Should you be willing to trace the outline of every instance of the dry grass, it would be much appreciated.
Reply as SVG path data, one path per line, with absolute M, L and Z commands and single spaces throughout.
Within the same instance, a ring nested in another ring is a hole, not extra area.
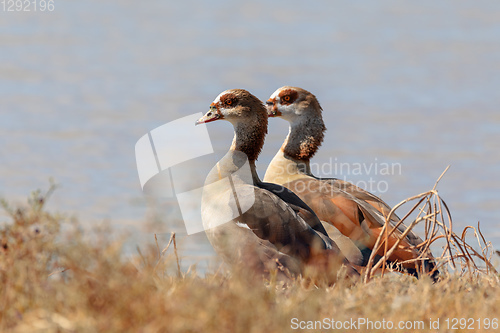
M 443 252 L 435 258 L 436 266 L 430 273 L 448 268 L 459 269 L 462 275 L 468 274 L 493 273 L 498 276 L 498 273 L 491 261 L 494 251 L 491 242 L 487 242 L 481 231 L 479 221 L 477 228 L 468 225 L 459 236 L 454 232 L 451 214 L 445 201 L 441 198 L 436 189 L 439 182 L 449 168 L 449 165 L 440 176 L 431 190 L 409 198 L 396 205 L 386 217 L 386 222 L 374 246 L 376 250 L 372 252 L 364 276 L 365 284 L 381 267 L 383 276 L 386 269 L 390 269 L 388 262 L 390 255 L 396 250 L 402 239 L 419 224 L 424 223 L 424 241 L 417 246 L 421 253 L 419 257 L 411 261 L 422 267 L 421 262 L 429 259 L 429 252 L 432 245 L 441 242 Z M 392 227 L 389 222 L 396 210 L 409 203 L 416 201 L 398 223 Z M 404 230 L 395 244 L 390 248 L 385 240 L 398 230 L 402 226 Z M 468 232 L 472 230 L 478 246 L 473 247 L 467 239 Z M 375 254 L 380 250 L 384 245 L 384 256 L 374 264 Z M 414 212 L 418 213 L 407 226 L 403 225 Z
M 3 203 L 10 217 L 0 232 L 1 249 L 0 264 L 0 330 L 4 332 L 125 332 L 271 332 L 292 331 L 292 327 L 300 321 L 322 321 L 324 331 L 345 331 L 329 329 L 326 325 L 329 319 L 347 321 L 365 318 L 374 324 L 392 321 L 394 329 L 378 330 L 390 332 L 414 331 L 410 329 L 397 329 L 398 322 L 411 323 L 423 322 L 424 328 L 416 331 L 429 331 L 429 319 L 440 320 L 439 328 L 431 331 L 448 331 L 446 318 L 452 326 L 452 318 L 470 318 L 467 324 L 478 332 L 485 331 L 486 319 L 490 320 L 490 328 L 500 316 L 500 286 L 498 275 L 491 270 L 480 273 L 471 266 L 471 270 L 452 275 L 445 275 L 434 285 L 429 277 L 417 280 L 412 277 L 400 275 L 371 276 L 368 282 L 347 286 L 341 282 L 332 287 L 316 288 L 301 280 L 285 288 L 274 283 L 251 280 L 235 272 L 231 276 L 224 272 L 211 273 L 201 277 L 195 273 L 182 273 L 179 268 L 174 236 L 163 252 L 158 245 L 144 250 L 133 258 L 124 258 L 122 251 L 122 243 L 118 240 L 111 240 L 106 231 L 92 233 L 92 238 L 80 231 L 77 225 L 44 210 L 46 196 L 34 193 L 27 208 L 12 208 Z M 376 331 L 365 325 L 351 331 Z M 434 235 L 430 225 L 428 235 Z M 453 235 L 448 240 L 457 241 Z

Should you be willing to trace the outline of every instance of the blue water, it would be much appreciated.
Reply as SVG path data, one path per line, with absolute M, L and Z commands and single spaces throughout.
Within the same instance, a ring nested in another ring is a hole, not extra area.
M 188 263 L 205 260 L 213 254 L 202 235 L 183 237 L 181 217 L 175 199 L 155 205 L 143 197 L 135 165 L 134 145 L 141 136 L 154 128 L 185 115 L 206 111 L 212 100 L 222 91 L 229 88 L 245 88 L 265 100 L 281 85 L 295 85 L 313 91 L 322 104 L 328 131 L 322 148 L 315 159 L 316 163 L 328 163 L 332 157 L 336 163 L 399 163 L 401 172 L 393 175 L 370 174 L 342 175 L 355 182 L 370 180 L 387 182 L 388 190 L 378 194 L 392 205 L 412 195 L 428 190 L 447 165 L 452 166 L 437 188 L 451 209 L 457 228 L 480 221 L 488 239 L 500 248 L 500 230 L 498 226 L 500 191 L 498 143 L 500 139 L 500 62 L 500 4 L 489 1 L 427 1 L 413 2 L 391 1 L 365 2 L 319 1 L 307 4 L 301 1 L 249 2 L 219 1 L 206 2 L 196 1 L 110 1 L 56 2 L 54 12 L 0 12 L 0 196 L 15 202 L 21 202 L 32 189 L 48 187 L 48 178 L 53 177 L 61 186 L 52 199 L 48 208 L 76 215 L 83 224 L 109 223 L 135 232 L 138 245 L 154 240 L 152 233 L 180 232 Z M 192 178 L 201 181 L 213 164 L 229 146 L 232 136 L 229 123 L 215 123 L 208 126 L 215 154 L 203 160 L 192 173 Z M 261 176 L 287 133 L 286 122 L 273 118 L 258 166 Z M 160 221 L 151 227 L 151 219 Z

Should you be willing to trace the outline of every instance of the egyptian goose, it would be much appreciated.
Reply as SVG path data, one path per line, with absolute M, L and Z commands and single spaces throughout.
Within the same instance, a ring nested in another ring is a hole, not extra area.
M 262 274 L 286 272 L 285 277 L 297 276 L 312 267 L 322 273 L 333 273 L 328 276 L 328 281 L 334 280 L 339 266 L 346 263 L 348 274 L 358 274 L 345 258 L 346 255 L 353 264 L 361 263 L 362 257 L 354 245 L 342 244 L 345 256 L 328 236 L 320 221 L 311 209 L 291 191 L 279 185 L 262 182 L 259 178 L 255 166 L 255 162 L 263 146 L 267 130 L 268 116 L 264 104 L 247 90 L 233 89 L 222 92 L 212 103 L 209 111 L 195 124 L 207 123 L 218 120 L 226 120 L 233 124 L 235 134 L 232 144 L 228 152 L 208 174 L 203 191 L 202 200 L 202 220 L 209 240 L 218 254 L 230 265 Z
M 285 186 L 294 192 L 312 208 L 320 220 L 334 226 L 341 232 L 355 242 L 363 254 L 363 265 L 366 265 L 376 241 L 385 222 L 385 218 L 391 209 L 386 203 L 376 196 L 348 182 L 333 178 L 318 178 L 311 173 L 310 160 L 315 154 L 322 142 L 326 128 L 322 118 L 322 108 L 314 95 L 306 90 L 296 87 L 284 86 L 273 93 L 266 103 L 269 117 L 281 117 L 290 123 L 289 133 L 282 146 L 269 165 L 263 180 Z M 417 258 L 420 254 L 419 249 L 415 247 L 422 242 L 421 238 L 410 232 L 389 259 L 393 263 L 401 263 L 406 271 L 416 277 L 421 269 L 421 263 L 412 262 L 404 263 L 405 261 Z M 429 260 L 424 261 L 424 271 L 432 271 L 435 267 L 431 253 L 425 253 Z M 388 243 L 389 249 L 396 241 L 398 236 L 392 236 Z M 391 222 L 395 223 L 400 220 L 394 214 Z M 383 245 L 376 255 L 382 255 L 384 251 Z M 436 277 L 438 272 L 434 270 L 432 278 Z

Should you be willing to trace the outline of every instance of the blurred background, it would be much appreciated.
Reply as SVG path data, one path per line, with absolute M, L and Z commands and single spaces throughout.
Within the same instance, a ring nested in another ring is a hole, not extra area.
M 86 226 L 105 224 L 134 233 L 129 243 L 132 247 L 153 241 L 155 232 L 165 243 L 172 231 L 176 231 L 183 248 L 183 265 L 197 262 L 205 268 L 214 256 L 203 234 L 186 237 L 176 200 L 154 200 L 143 196 L 136 168 L 134 144 L 147 132 L 170 121 L 198 112 L 205 112 L 218 93 L 230 88 L 245 88 L 264 101 L 282 85 L 298 86 L 313 92 L 322 104 L 328 131 L 323 145 L 314 161 L 335 166 L 345 162 L 352 167 L 350 172 L 335 175 L 363 186 L 362 182 L 372 180 L 383 187 L 367 188 L 393 205 L 410 196 L 429 190 L 446 167 L 451 167 L 438 186 L 439 193 L 449 205 L 457 229 L 480 222 L 487 239 L 500 249 L 500 189 L 498 144 L 500 137 L 500 3 L 489 1 L 383 1 L 371 2 L 317 1 L 307 4 L 303 1 L 103 1 L 55 1 L 53 11 L 0 12 L 0 196 L 12 202 L 23 202 L 31 190 L 48 188 L 51 176 L 59 186 L 48 207 L 75 216 Z M 232 126 L 225 121 L 207 125 L 215 152 L 199 160 L 190 170 L 192 179 L 202 183 L 209 170 L 228 148 L 232 139 Z M 288 131 L 285 121 L 272 118 L 263 152 L 257 163 L 262 178 L 267 165 L 281 145 Z M 380 168 L 359 173 L 352 171 L 356 163 Z M 380 170 L 385 164 L 400 165 L 396 172 L 385 174 Z

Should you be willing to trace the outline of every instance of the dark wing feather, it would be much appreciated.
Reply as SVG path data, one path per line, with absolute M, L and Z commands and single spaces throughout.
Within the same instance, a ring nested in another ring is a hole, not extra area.
M 288 205 L 275 194 L 265 189 L 254 187 L 255 203 L 235 221 L 246 225 L 257 236 L 261 239 L 268 241 L 272 244 L 280 251 L 284 253 L 307 261 L 313 252 L 332 248 L 331 240 L 327 238 L 322 237 L 313 229 Z M 242 201 L 246 198 L 238 198 Z M 244 191 L 238 191 L 239 194 Z
M 389 214 L 392 208 L 380 198 L 353 184 L 343 180 L 333 178 L 331 179 L 319 179 L 322 181 L 340 189 L 342 191 L 351 196 L 354 201 L 360 206 L 365 216 L 370 216 L 373 223 L 382 227 L 385 223 L 386 218 Z M 406 239 L 410 245 L 416 246 L 422 243 L 422 239 L 412 232 L 407 234 Z M 394 212 L 391 217 L 390 221 L 393 226 L 397 224 L 401 220 Z M 406 230 L 406 225 L 400 225 L 398 229 L 401 234 Z
M 287 188 L 283 186 L 271 183 L 264 183 L 266 182 L 260 184 L 260 187 L 271 192 L 279 198 L 294 210 L 311 228 L 324 235 L 329 236 L 321 223 L 321 222 L 312 209 L 298 196 L 293 192 Z
M 387 204 L 377 197 L 349 183 L 333 179 L 322 180 L 307 177 L 284 184 L 284 185 L 296 193 L 313 209 L 321 220 L 332 224 L 341 232 L 356 242 L 361 250 L 372 249 L 384 225 L 386 216 L 390 210 Z M 418 257 L 419 253 L 413 246 L 421 243 L 421 239 L 411 232 L 400 244 L 390 259 L 394 261 L 404 261 Z M 397 241 L 397 237 L 391 237 L 388 246 L 392 245 Z M 395 215 L 391 223 L 396 223 L 400 219 Z M 382 247 L 376 254 L 383 254 L 384 249 Z M 399 228 L 399 234 L 405 228 Z

